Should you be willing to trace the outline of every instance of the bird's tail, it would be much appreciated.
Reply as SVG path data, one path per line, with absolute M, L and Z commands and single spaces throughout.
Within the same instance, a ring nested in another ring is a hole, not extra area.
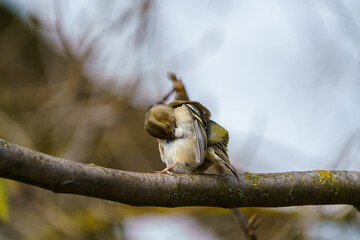
M 237 172 L 234 166 L 230 163 L 228 159 L 226 159 L 222 156 L 216 152 L 215 153 L 222 161 L 221 163 L 239 180 L 240 180 L 237 174 Z

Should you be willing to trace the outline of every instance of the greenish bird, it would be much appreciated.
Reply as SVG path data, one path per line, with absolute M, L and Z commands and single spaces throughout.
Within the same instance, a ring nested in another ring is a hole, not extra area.
M 192 101 L 182 101 L 178 100 L 167 104 L 157 104 L 148 109 L 145 119 L 145 128 L 150 135 L 158 139 L 161 160 L 165 163 L 167 167 L 159 173 L 165 173 L 172 174 L 172 172 L 181 173 L 201 173 L 205 171 L 214 164 L 218 164 L 226 168 L 238 179 L 236 170 L 230 162 L 227 151 L 227 147 L 229 139 L 228 131 L 215 122 L 210 119 L 211 115 L 209 110 L 199 103 Z

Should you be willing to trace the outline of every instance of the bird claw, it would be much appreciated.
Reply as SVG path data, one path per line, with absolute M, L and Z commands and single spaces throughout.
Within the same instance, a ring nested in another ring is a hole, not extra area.
M 171 170 L 165 169 L 161 171 L 155 171 L 155 173 L 164 174 L 168 174 L 172 176 L 176 175 L 173 173 L 169 171 Z
M 164 169 L 161 171 L 155 171 L 155 173 L 164 174 L 168 174 L 173 176 L 176 175 L 172 172 L 169 171 L 179 162 L 176 161 L 174 162 L 169 166 L 168 166 Z

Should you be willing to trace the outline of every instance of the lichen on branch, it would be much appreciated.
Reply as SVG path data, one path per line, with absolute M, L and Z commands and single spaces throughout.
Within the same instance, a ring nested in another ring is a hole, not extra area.
M 177 174 L 173 176 L 164 174 L 131 172 L 124 171 L 70 161 L 34 151 L 0 139 L 0 177 L 10 179 L 43 188 L 58 193 L 75 194 L 109 200 L 135 206 L 153 206 L 170 207 L 193 206 L 208 206 L 228 208 L 243 207 L 277 207 L 309 205 L 343 204 L 360 205 L 360 172 L 350 171 L 324 171 L 320 170 L 300 172 L 274 173 L 239 173 L 239 180 L 230 175 L 217 175 L 203 174 L 199 175 Z

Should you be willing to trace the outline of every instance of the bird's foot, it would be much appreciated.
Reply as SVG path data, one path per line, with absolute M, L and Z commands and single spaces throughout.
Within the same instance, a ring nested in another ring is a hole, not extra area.
M 155 171 L 156 173 L 165 174 L 163 173 L 168 174 L 173 176 L 176 175 L 172 172 L 169 171 L 179 162 L 176 161 L 174 162 L 169 166 L 168 166 L 164 169 L 161 171 Z
M 170 171 L 170 169 L 165 168 L 164 170 L 160 171 L 155 171 L 155 173 L 164 174 L 168 174 L 174 176 L 175 174 L 174 173 Z

